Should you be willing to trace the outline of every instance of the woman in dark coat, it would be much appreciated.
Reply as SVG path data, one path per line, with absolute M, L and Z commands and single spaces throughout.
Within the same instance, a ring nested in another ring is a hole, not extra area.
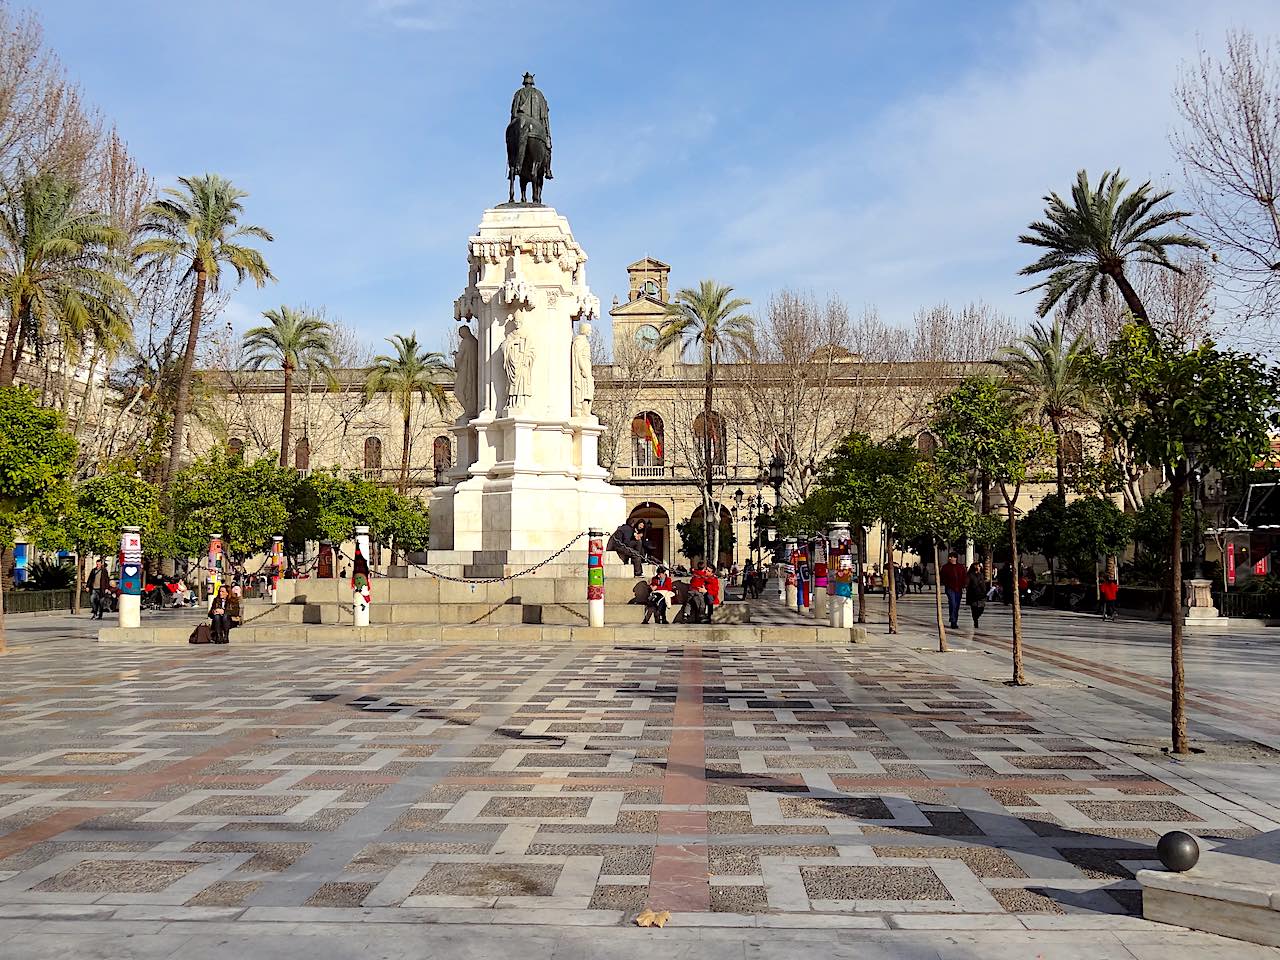
M 231 625 L 231 591 L 224 583 L 219 589 L 216 595 L 210 603 L 209 614 L 211 622 L 211 642 L 215 644 L 227 644 L 229 640 L 229 632 Z
M 980 618 L 985 609 L 989 585 L 984 575 L 982 565 L 975 562 L 969 567 L 966 588 L 966 600 L 971 612 L 974 628 L 978 627 Z

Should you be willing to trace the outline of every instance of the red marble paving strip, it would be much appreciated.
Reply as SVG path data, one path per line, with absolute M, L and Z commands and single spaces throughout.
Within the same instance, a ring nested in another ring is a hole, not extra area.
M 659 816 L 658 832 L 663 835 L 690 838 L 686 843 L 659 845 L 655 848 L 649 888 L 649 905 L 652 909 L 685 912 L 709 912 L 711 903 L 709 878 L 708 819 L 706 812 L 663 811 Z M 705 759 L 702 650 L 697 647 L 686 647 L 683 654 L 667 766 L 663 781 L 662 803 L 705 805 L 707 801 Z

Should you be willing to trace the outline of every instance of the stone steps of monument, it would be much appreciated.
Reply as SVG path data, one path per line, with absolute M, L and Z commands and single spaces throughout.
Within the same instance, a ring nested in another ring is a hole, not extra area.
M 572 578 L 523 578 L 495 583 L 461 583 L 431 578 L 378 578 L 371 583 L 373 607 L 383 603 L 484 604 L 495 605 L 517 599 L 521 602 L 540 604 L 585 602 L 587 588 L 585 576 Z M 351 604 L 352 599 L 350 581 L 316 580 L 280 581 L 277 597 L 279 603 Z M 637 585 L 643 583 L 634 579 L 606 578 L 605 587 L 606 602 L 625 603 L 637 595 Z
M 391 603 L 373 603 L 369 612 L 372 624 L 538 624 L 578 625 L 588 623 L 588 605 L 585 600 L 576 603 L 554 604 L 529 604 L 509 601 L 497 604 Z M 306 624 L 352 624 L 353 614 L 350 602 L 270 604 L 266 601 L 243 601 L 242 608 L 245 625 Z M 611 624 L 641 623 L 646 607 L 635 603 L 606 603 L 605 622 Z M 714 622 L 750 623 L 750 607 L 732 601 L 718 608 L 714 615 Z
M 360 628 L 340 625 L 290 624 L 248 625 L 232 630 L 231 645 L 288 644 L 294 645 L 383 643 L 396 644 L 437 643 L 500 643 L 555 642 L 597 643 L 618 646 L 647 646 L 791 644 L 846 644 L 863 642 L 868 638 L 865 629 L 857 627 L 849 629 L 802 626 L 762 626 L 731 624 L 691 625 L 657 625 L 623 624 L 594 628 L 587 626 L 506 624 L 493 625 L 386 624 Z M 98 638 L 101 643 L 187 645 L 191 627 L 160 627 L 129 629 L 102 627 Z

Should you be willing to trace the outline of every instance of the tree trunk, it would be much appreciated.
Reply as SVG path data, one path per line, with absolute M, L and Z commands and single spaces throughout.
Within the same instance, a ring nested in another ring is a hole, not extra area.
M 865 544 L 865 533 L 860 526 L 857 534 L 856 553 L 857 557 L 855 570 L 858 608 L 857 613 L 857 622 L 862 624 L 866 623 L 865 601 L 865 586 L 863 580 L 863 574 L 865 562 L 864 550 Z
M 293 367 L 287 360 L 282 364 L 284 381 L 283 414 L 279 466 L 285 469 L 289 464 L 289 451 L 291 432 L 292 404 L 292 385 Z
M 1063 446 L 1063 435 L 1060 422 L 1055 417 L 1050 420 L 1051 428 L 1055 438 L 1056 462 L 1056 492 L 1065 504 L 1066 491 L 1065 472 L 1065 462 Z
M 4 600 L 4 583 L 7 567 L 6 567 L 9 549 L 0 547 L 0 652 L 4 651 L 6 647 Z
M 1142 302 L 1136 291 L 1125 276 L 1122 267 L 1117 267 L 1108 274 L 1115 283 L 1121 294 L 1130 312 L 1139 323 L 1150 326 L 1148 315 Z
M 169 509 L 172 486 L 181 458 L 184 441 L 185 425 L 190 397 L 190 387 L 195 358 L 199 342 L 200 324 L 206 287 L 207 274 L 203 271 L 197 270 L 187 342 L 175 391 L 172 431 L 172 442 L 162 489 L 162 505 L 168 514 L 166 522 L 168 534 L 173 534 L 175 524 L 172 513 Z
M 406 494 L 408 482 L 410 455 L 410 441 L 411 406 L 406 411 L 403 422 L 401 467 L 398 487 L 401 494 Z
M 898 634 L 896 586 L 896 572 L 893 560 L 894 550 L 894 537 L 886 531 L 885 539 L 887 560 L 885 566 L 886 574 L 885 581 L 888 606 L 888 634 Z
M 1012 569 L 1012 635 L 1013 681 L 1015 685 L 1022 685 L 1026 683 L 1023 666 L 1021 607 L 1019 584 L 1020 574 L 1016 530 L 1016 513 L 1014 507 L 1017 497 L 1017 489 L 1011 498 L 1005 492 L 1010 540 L 1010 561 Z
M 23 314 L 23 302 L 15 302 L 13 306 L 5 339 L 3 352 L 0 356 L 0 387 L 11 386 L 15 380 L 18 363 L 18 345 L 22 328 Z
M 714 474 L 712 456 L 713 449 L 712 436 L 714 426 L 711 420 L 713 401 L 714 379 L 714 369 L 712 348 L 709 344 L 705 349 L 703 433 L 704 476 L 705 486 L 704 535 L 704 559 L 713 570 L 716 558 L 710 555 L 715 542 L 714 531 L 718 526 L 718 516 L 712 517 L 711 504 L 714 499 Z
M 76 578 L 72 591 L 72 605 L 71 612 L 76 615 L 80 614 L 82 609 L 82 592 L 85 575 L 84 570 L 85 558 L 83 548 L 77 547 Z
M 947 642 L 943 616 L 942 597 L 942 585 L 940 576 L 941 560 L 939 545 L 935 543 L 934 548 L 934 557 L 935 575 L 934 579 L 935 591 L 935 606 L 939 648 L 939 652 L 944 653 L 948 652 Z
M 1182 515 L 1185 492 L 1185 475 L 1180 469 L 1175 471 L 1173 483 L 1170 492 L 1171 516 L 1171 594 L 1172 598 L 1171 619 L 1171 729 L 1173 753 L 1184 754 L 1189 752 L 1187 733 L 1187 720 L 1185 710 L 1185 679 L 1183 659 L 1183 616 L 1181 598 L 1182 556 Z

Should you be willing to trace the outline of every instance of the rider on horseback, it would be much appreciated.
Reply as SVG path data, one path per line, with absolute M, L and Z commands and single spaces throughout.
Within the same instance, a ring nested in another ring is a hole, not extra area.
M 546 146 L 547 156 L 545 179 L 553 179 L 550 160 L 551 154 L 551 138 L 549 124 L 549 110 L 545 96 L 534 85 L 534 76 L 526 71 L 523 80 L 523 86 L 514 93 L 511 109 L 511 122 L 518 122 L 519 140 L 516 157 L 522 159 L 527 141 L 531 136 L 543 140 Z M 519 174 L 519 160 L 509 157 L 509 166 L 514 165 L 516 169 L 515 174 Z

